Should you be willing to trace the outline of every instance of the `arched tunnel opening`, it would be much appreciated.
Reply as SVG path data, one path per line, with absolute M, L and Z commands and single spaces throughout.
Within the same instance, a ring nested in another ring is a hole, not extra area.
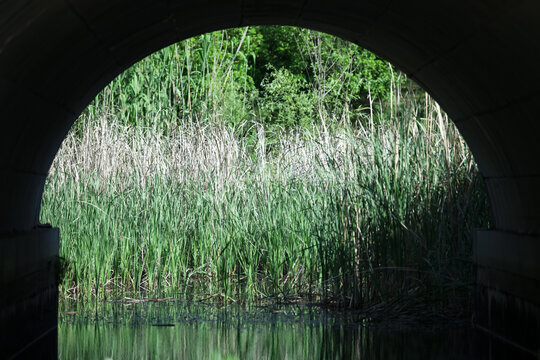
M 60 298 L 82 299 L 129 291 L 152 293 L 171 292 L 200 281 L 199 289 L 213 288 L 216 295 L 253 301 L 256 293 L 284 300 L 309 296 L 311 301 L 342 308 L 367 308 L 395 301 L 448 298 L 460 287 L 472 282 L 471 262 L 473 229 L 489 227 L 487 196 L 470 151 L 440 106 L 414 83 L 373 53 L 330 35 L 297 27 L 243 27 L 205 34 L 165 48 L 135 64 L 110 83 L 85 110 L 71 130 L 56 157 L 45 184 L 40 221 L 58 227 L 62 235 L 60 250 L 64 270 L 60 287 Z M 430 311 L 450 318 L 449 309 L 470 317 L 470 299 L 454 301 Z M 443 286 L 454 282 L 453 291 L 441 291 Z
M 112 2 L 56 1 L 47 5 L 31 2 L 6 1 L 1 6 L 0 82 L 3 126 L 1 148 L 3 167 L 0 220 L 3 273 L 3 291 L 1 314 L 3 329 L 20 327 L 29 336 L 25 339 L 8 338 L 14 348 L 20 348 L 54 329 L 56 295 L 53 262 L 57 255 L 58 231 L 39 224 L 40 201 L 48 170 L 61 143 L 76 118 L 101 89 L 115 76 L 138 60 L 169 44 L 209 31 L 246 25 L 279 24 L 309 28 L 336 35 L 369 49 L 391 62 L 430 93 L 452 118 L 474 155 L 487 188 L 494 218 L 493 228 L 477 232 L 474 244 L 477 292 L 475 321 L 477 326 L 535 355 L 538 349 L 539 305 L 540 210 L 539 171 L 536 155 L 540 149 L 535 110 L 539 95 L 535 85 L 540 76 L 532 70 L 539 57 L 540 44 L 536 41 L 540 28 L 535 20 L 540 10 L 535 2 L 489 5 L 479 1 L 432 5 L 421 1 L 405 4 L 386 1 L 332 2 L 307 0 L 294 2 L 264 1 L 191 2 L 187 1 L 147 2 Z M 14 315 L 42 319 L 15 326 Z

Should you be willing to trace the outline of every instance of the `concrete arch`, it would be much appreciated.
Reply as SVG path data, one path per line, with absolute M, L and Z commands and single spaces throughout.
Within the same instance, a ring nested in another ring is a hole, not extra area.
M 4 288 L 15 282 L 28 262 L 25 256 L 16 255 L 23 243 L 51 241 L 50 254 L 54 253 L 55 230 L 40 228 L 38 220 L 42 190 L 49 167 L 65 135 L 79 113 L 112 78 L 137 60 L 169 44 L 212 30 L 255 24 L 282 24 L 302 26 L 335 34 L 367 48 L 392 62 L 420 84 L 438 101 L 454 120 L 474 154 L 487 186 L 495 222 L 492 230 L 478 232 L 476 244 L 479 291 L 479 322 L 533 351 L 538 349 L 540 290 L 540 196 L 540 126 L 536 106 L 540 101 L 540 74 L 536 69 L 540 56 L 540 2 L 533 0 L 488 2 L 480 0 L 460 0 L 451 2 L 371 0 L 65 0 L 38 1 L 5 0 L 0 3 L 0 151 L 0 247 L 5 268 L 2 284 Z M 518 341 L 516 329 L 508 330 L 507 322 L 496 327 L 490 318 L 520 308 L 516 315 L 525 322 L 533 335 Z M 6 309 L 17 300 L 17 296 L 3 299 L 0 308 Z M 36 292 L 45 286 L 45 281 L 35 280 Z M 37 252 L 35 263 L 46 263 L 41 257 Z M 484 306 L 490 300 L 492 307 Z

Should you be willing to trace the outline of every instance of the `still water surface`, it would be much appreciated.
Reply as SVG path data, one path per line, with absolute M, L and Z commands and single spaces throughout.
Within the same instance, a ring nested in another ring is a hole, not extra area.
M 369 325 L 359 313 L 334 311 L 304 304 L 288 305 L 269 304 L 256 306 L 220 305 L 211 302 L 174 301 L 132 303 L 120 302 L 99 305 L 99 312 L 79 303 L 61 304 L 59 317 L 58 350 L 59 359 L 487 359 L 490 351 L 482 336 L 465 324 L 442 325 L 419 328 L 389 324 Z

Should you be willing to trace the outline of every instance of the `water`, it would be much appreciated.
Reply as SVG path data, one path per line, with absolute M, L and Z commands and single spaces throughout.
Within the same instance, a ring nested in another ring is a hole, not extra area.
M 270 303 L 257 306 L 223 305 L 205 302 L 176 301 L 132 303 L 126 302 L 109 303 L 99 306 L 99 311 L 92 311 L 86 304 L 62 304 L 59 316 L 58 343 L 58 354 L 60 359 L 483 359 L 494 358 L 492 349 L 484 337 L 465 324 L 435 325 L 420 328 L 394 323 L 370 325 L 361 313 L 334 311 L 306 304 L 279 305 Z

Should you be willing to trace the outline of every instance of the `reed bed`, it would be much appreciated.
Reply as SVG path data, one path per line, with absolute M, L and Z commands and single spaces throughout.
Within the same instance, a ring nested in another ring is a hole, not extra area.
M 105 299 L 124 293 L 143 292 L 145 297 L 186 296 L 202 300 L 251 301 L 269 297 L 281 301 L 309 300 L 329 305 L 369 310 L 374 317 L 381 315 L 412 317 L 421 312 L 451 317 L 463 316 L 469 308 L 472 273 L 471 250 L 473 229 L 489 225 L 488 205 L 481 177 L 465 143 L 438 104 L 389 64 L 341 39 L 303 29 L 275 29 L 241 28 L 207 34 L 174 45 L 144 59 L 119 76 L 95 98 L 69 133 L 53 164 L 44 189 L 41 220 L 61 228 L 61 297 L 68 299 Z M 260 39 L 270 40 L 276 33 L 287 54 L 302 54 L 288 60 L 294 71 L 275 66 L 272 53 L 266 53 Z
M 438 105 L 427 97 L 400 105 L 403 111 L 371 111 L 361 123 L 327 126 L 324 122 L 312 127 L 282 130 L 255 122 L 235 124 L 186 122 L 165 131 L 157 127 L 131 126 L 119 121 L 116 114 L 103 112 L 96 118 L 83 117 L 66 139 L 53 164 L 44 191 L 41 219 L 61 228 L 61 257 L 65 260 L 60 289 L 64 298 L 106 298 L 122 292 L 143 292 L 157 294 L 184 294 L 204 298 L 212 295 L 227 301 L 251 301 L 269 296 L 288 302 L 301 298 L 331 305 L 378 310 L 378 314 L 399 313 L 402 317 L 419 309 L 452 316 L 466 313 L 472 279 L 471 245 L 473 228 L 488 225 L 488 208 L 482 180 L 464 141 Z

